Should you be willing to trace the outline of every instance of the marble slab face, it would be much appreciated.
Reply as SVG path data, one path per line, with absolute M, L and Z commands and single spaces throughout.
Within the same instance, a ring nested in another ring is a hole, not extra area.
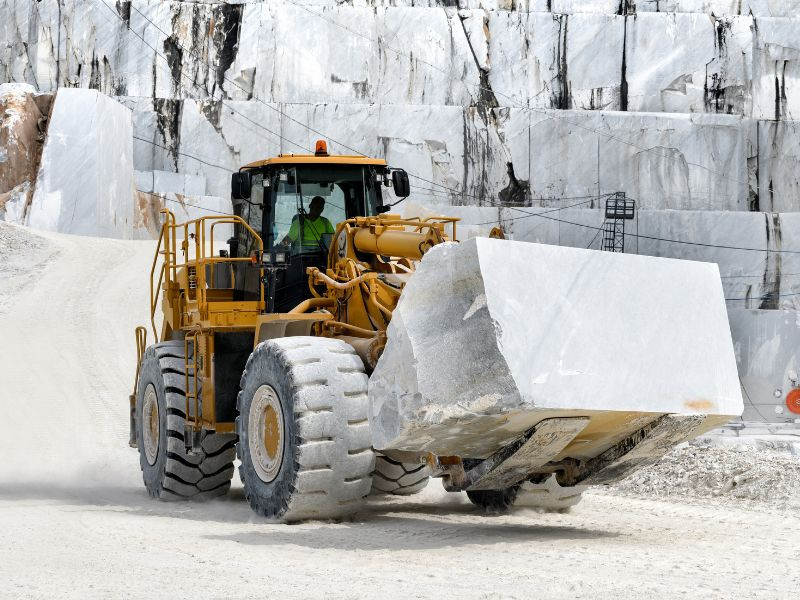
M 127 238 L 132 236 L 134 179 L 132 155 L 132 127 L 130 111 L 114 100 L 94 90 L 80 89 L 60 89 L 56 96 L 50 118 L 28 222 L 31 227 L 65 233 L 106 237 Z
M 743 406 L 721 283 L 716 265 L 475 237 L 463 243 L 438 245 L 428 253 L 406 287 L 389 326 L 387 346 L 370 380 L 370 421 L 375 447 L 436 452 L 437 438 L 455 438 L 460 424 L 493 419 L 507 428 L 508 417 L 529 411 L 631 411 L 661 413 L 740 415 Z
M 753 117 L 760 119 L 780 121 L 795 121 L 800 107 L 800 18 L 796 12 L 795 18 L 770 18 L 758 19 L 754 37 L 753 64 Z
M 297 103 L 407 104 L 465 106 L 483 103 L 515 108 L 731 113 L 768 119 L 775 115 L 775 77 L 788 89 L 782 118 L 787 120 L 795 103 L 798 0 L 777 0 L 685 2 L 673 1 L 626 3 L 624 11 L 616 0 L 535 2 L 500 0 L 429 1 L 338 2 L 329 1 L 289 3 L 273 0 L 230 3 L 136 0 L 107 8 L 91 0 L 77 0 L 60 8 L 55 0 L 35 3 L 7 0 L 0 1 L 0 39 L 8 40 L 0 52 L 4 80 L 30 83 L 44 91 L 63 87 L 90 87 L 110 95 L 170 99 L 223 99 Z

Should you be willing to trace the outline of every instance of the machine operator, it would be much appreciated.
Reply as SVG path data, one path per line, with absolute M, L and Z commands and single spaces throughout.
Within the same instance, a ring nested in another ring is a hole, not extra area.
M 308 212 L 304 215 L 296 215 L 293 219 L 289 231 L 282 241 L 286 245 L 295 243 L 300 239 L 302 230 L 302 237 L 301 244 L 304 246 L 317 246 L 322 239 L 323 234 L 333 234 L 335 230 L 330 221 L 322 215 L 325 205 L 324 197 L 316 196 L 310 202 Z M 304 221 L 301 229 L 301 219 Z

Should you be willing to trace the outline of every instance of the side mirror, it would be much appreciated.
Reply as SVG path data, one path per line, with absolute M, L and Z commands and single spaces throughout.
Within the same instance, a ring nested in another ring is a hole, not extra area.
M 408 173 L 402 169 L 396 169 L 392 171 L 392 184 L 395 196 L 399 198 L 407 198 L 410 194 L 410 187 Z
M 232 174 L 231 181 L 231 197 L 235 200 L 249 199 L 251 195 L 252 180 L 249 172 L 243 171 L 245 172 L 236 172 Z

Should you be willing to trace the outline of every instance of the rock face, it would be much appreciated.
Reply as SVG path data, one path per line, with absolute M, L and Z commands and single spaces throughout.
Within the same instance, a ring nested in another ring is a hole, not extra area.
M 42 155 L 42 165 L 38 174 L 28 224 L 35 228 L 74 234 L 124 238 L 133 236 L 133 178 L 131 118 L 128 110 L 115 101 L 94 90 L 62 89 L 57 94 L 50 120 L 47 138 Z
M 0 219 L 23 224 L 26 220 L 40 158 L 46 118 L 52 97 L 48 95 L 36 96 L 34 88 L 26 84 L 1 84 L 0 89 Z
M 742 399 L 717 265 L 480 238 L 461 243 L 440 245 L 431 250 L 407 285 L 389 326 L 387 346 L 370 380 L 370 421 L 375 447 L 481 457 L 498 435 L 512 435 L 522 413 L 564 411 L 626 411 L 630 412 L 741 415 Z M 483 431 L 474 439 L 469 435 L 477 426 Z
M 136 171 L 170 171 L 206 177 L 208 194 L 227 197 L 228 173 L 248 161 L 283 152 L 307 151 L 318 137 L 326 137 L 333 151 L 382 155 L 417 176 L 415 198 L 438 197 L 460 205 L 512 197 L 532 205 L 553 197 L 624 191 L 650 208 L 781 211 L 800 210 L 795 120 L 800 100 L 800 20 L 797 0 L 620 1 L 470 0 L 328 0 L 212 2 L 73 0 L 69 2 L 0 0 L 0 21 L 6 44 L 0 51 L 1 75 L 8 81 L 29 82 L 42 92 L 60 87 L 91 87 L 118 98 L 133 111 Z

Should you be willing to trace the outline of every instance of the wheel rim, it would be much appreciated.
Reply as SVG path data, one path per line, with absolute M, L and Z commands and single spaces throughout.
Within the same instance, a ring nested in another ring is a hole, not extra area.
M 251 406 L 248 422 L 248 444 L 255 471 L 259 478 L 266 483 L 273 481 L 277 476 L 282 464 L 285 443 L 283 414 L 281 402 L 273 388 L 268 385 L 262 385 L 255 392 Z
M 149 384 L 145 391 L 142 415 L 142 432 L 144 451 L 147 462 L 151 465 L 155 464 L 158 454 L 160 427 L 157 395 L 152 384 Z

